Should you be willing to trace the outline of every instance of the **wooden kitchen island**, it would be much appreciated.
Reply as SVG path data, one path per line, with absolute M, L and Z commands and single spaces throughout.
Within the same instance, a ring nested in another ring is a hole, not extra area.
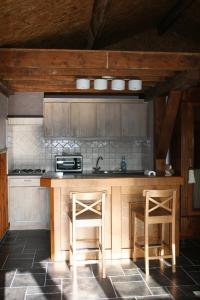
M 86 176 L 82 175 L 76 176 L 65 176 L 62 178 L 56 178 L 56 176 L 47 174 L 42 177 L 40 182 L 41 186 L 50 188 L 50 219 L 51 241 L 51 259 L 55 261 L 60 261 L 68 259 L 69 245 L 69 226 L 68 213 L 70 201 L 69 193 L 73 191 L 96 191 L 107 190 L 106 211 L 106 257 L 114 259 L 127 258 L 131 257 L 132 253 L 131 247 L 132 243 L 130 220 L 130 209 L 129 211 L 130 202 L 137 207 L 144 205 L 144 199 L 141 192 L 145 189 L 170 189 L 172 188 L 177 190 L 178 198 L 176 212 L 176 240 L 177 256 L 179 253 L 179 233 L 180 211 L 180 188 L 183 183 L 183 178 L 178 176 L 167 177 L 127 176 L 94 176 L 96 175 Z M 85 229 L 81 229 L 80 235 L 83 237 L 90 235 L 94 235 L 96 233 Z M 152 231 L 154 236 L 159 235 L 155 228 Z

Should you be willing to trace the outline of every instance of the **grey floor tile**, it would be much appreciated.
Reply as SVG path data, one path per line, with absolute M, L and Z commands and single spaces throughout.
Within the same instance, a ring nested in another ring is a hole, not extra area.
M 195 284 L 200 284 L 200 272 L 194 272 L 188 271 L 190 272 L 187 272 L 192 278 L 194 280 Z
M 26 274 L 33 274 L 42 273 L 46 273 L 46 268 L 41 268 L 43 267 L 39 268 L 39 267 L 37 268 L 30 268 L 28 269 L 24 268 L 26 269 L 22 268 L 18 268 L 16 273 L 17 275 Z
M 34 254 L 35 253 L 11 253 L 9 254 L 8 255 L 8 259 L 28 259 L 33 260 Z
M 115 261 L 111 262 L 112 261 L 106 261 L 106 275 L 109 276 L 123 276 L 124 274 L 122 267 L 119 261 Z M 91 265 L 94 275 L 95 276 L 99 276 L 101 273 L 101 269 L 100 271 L 101 266 L 97 264 L 93 264 L 95 265 Z
M 170 281 L 171 279 L 172 285 L 178 286 L 179 285 L 194 285 L 195 283 L 189 275 L 181 268 L 176 268 L 176 272 L 174 273 L 173 274 L 171 268 L 167 268 L 169 269 L 165 269 L 163 273 Z
M 197 299 L 197 298 L 193 292 L 193 287 L 195 292 L 196 288 L 193 286 L 188 287 L 190 286 L 184 287 L 186 288 L 187 288 L 187 292 L 186 290 L 185 291 L 183 285 L 182 287 L 180 286 L 170 286 L 172 287 L 167 287 L 167 288 L 172 296 L 174 297 L 174 299 L 178 300 L 182 300 L 191 299 L 189 300 Z
M 132 275 L 128 276 L 116 276 L 110 277 L 111 281 L 114 282 L 124 282 L 137 281 L 141 281 L 143 280 L 141 275 Z
M 88 299 L 95 300 L 101 298 L 115 298 L 116 296 L 111 283 L 109 279 L 91 278 L 89 280 L 86 278 L 78 278 L 76 281 L 71 279 L 64 279 L 63 282 L 63 293 L 67 299 L 73 300 L 72 299 L 77 300 Z
M 20 287 L 37 286 L 43 286 L 45 281 L 45 274 L 27 274 L 23 275 L 15 275 L 14 279 L 12 283 L 12 287 Z
M 53 294 L 60 293 L 61 293 L 61 284 L 60 286 L 56 285 L 51 285 L 53 286 L 47 286 L 43 287 L 39 286 L 35 287 L 28 287 L 27 290 L 27 294 L 37 294 L 41 293 L 46 294 L 55 293 Z
M 0 269 L 1 269 L 7 259 L 7 255 L 5 252 L 4 254 L 0 254 Z
M 175 300 L 172 296 L 168 295 L 152 295 L 154 296 L 137 297 L 137 300 L 167 300 L 171 299 Z M 130 298 L 126 299 L 128 300 Z
M 153 295 L 158 295 L 156 296 L 163 295 L 169 295 L 169 290 L 165 287 L 154 287 L 150 288 L 150 289 Z
M 15 273 L 15 271 L 10 271 L 6 270 L 8 271 L 0 271 L 0 287 L 10 287 L 11 283 Z
M 3 300 L 24 300 L 25 296 L 26 288 L 3 288 L 5 289 L 0 288 L 0 299 Z
M 45 286 L 60 285 L 61 285 L 62 281 L 62 279 L 58 278 L 54 279 L 47 279 L 45 283 Z
M 161 274 L 160 269 L 151 269 L 150 271 L 150 275 L 148 276 L 147 277 L 144 271 L 145 270 L 140 270 L 140 272 L 143 278 L 150 288 L 151 287 L 168 286 L 172 285 L 172 281 L 168 278 L 162 273 Z
M 66 262 L 57 262 L 53 263 L 48 263 L 47 270 L 47 279 L 62 278 L 71 278 L 72 275 Z
M 31 295 L 27 295 L 25 300 L 62 300 L 60 299 L 64 300 L 68 300 L 68 298 L 64 299 L 63 296 L 61 299 L 61 293 L 59 294 L 39 294 Z
M 139 281 L 137 282 L 114 282 L 113 285 L 114 287 L 118 297 L 128 297 L 147 296 L 152 294 L 144 282 Z
M 135 275 L 140 274 L 138 270 L 139 269 L 123 269 L 124 274 L 128 276 L 129 275 Z
M 11 259 L 7 259 L 2 269 L 8 269 L 25 268 L 31 268 L 33 260 L 31 259 L 15 259 L 9 258 Z

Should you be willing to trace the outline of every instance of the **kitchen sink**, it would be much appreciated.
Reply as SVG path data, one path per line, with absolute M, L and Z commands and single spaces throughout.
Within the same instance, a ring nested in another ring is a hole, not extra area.
M 125 176 L 132 175 L 144 175 L 144 171 L 142 170 L 128 170 L 125 172 L 123 172 L 119 170 L 98 170 L 100 171 L 95 171 L 91 174 L 98 175 L 121 175 Z

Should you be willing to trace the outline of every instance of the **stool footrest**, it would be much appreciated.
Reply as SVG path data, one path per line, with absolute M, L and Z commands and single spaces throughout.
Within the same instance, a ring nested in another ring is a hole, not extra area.
M 161 244 L 151 244 L 147 247 L 152 248 L 160 248 L 164 246 Z M 143 244 L 135 243 L 135 246 L 142 249 L 143 251 L 145 246 Z

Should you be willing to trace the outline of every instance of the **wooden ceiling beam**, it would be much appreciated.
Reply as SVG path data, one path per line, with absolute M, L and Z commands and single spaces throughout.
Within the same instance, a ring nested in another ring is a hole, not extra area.
M 54 81 L 59 83 L 61 81 L 71 82 L 75 83 L 76 77 L 72 76 L 58 75 L 20 75 L 20 77 L 16 74 L 8 75 L 4 76 L 1 74 L 2 79 L 8 82 L 13 81 L 17 81 L 21 80 L 24 81 L 29 80 L 48 81 Z M 154 82 L 155 85 L 158 82 L 163 82 L 165 79 L 165 77 L 157 76 L 140 76 L 140 78 L 143 82 L 144 85 L 146 81 L 147 82 Z M 128 78 L 132 79 L 134 77 L 132 76 Z M 135 75 L 134 78 L 137 78 Z M 122 78 L 122 76 L 119 77 Z M 127 78 L 127 77 L 128 76 L 124 77 Z
M 182 91 L 172 91 L 169 95 L 165 111 L 164 116 L 162 123 L 160 127 L 160 133 L 157 142 L 156 159 L 165 159 L 169 148 L 173 131 L 175 124 L 176 118 L 181 100 L 182 95 Z
M 105 24 L 106 17 L 110 6 L 111 6 L 111 0 L 94 0 L 92 14 L 90 24 L 89 31 L 88 35 L 86 48 L 89 49 L 93 49 L 98 38 L 100 37 Z
M 200 82 L 200 71 L 198 70 L 191 70 L 189 71 L 182 72 L 171 78 L 169 79 L 164 82 L 158 83 L 155 87 L 151 89 L 145 90 L 145 94 L 147 98 L 153 98 L 157 96 L 167 95 L 171 90 L 175 90 L 178 89 L 182 90 L 187 89 L 196 85 Z
M 171 8 L 160 22 L 157 27 L 157 28 L 159 35 L 162 35 L 167 32 L 168 29 L 174 24 L 187 8 L 188 8 L 196 1 L 192 0 L 178 0 L 175 5 Z
M 144 70 L 148 69 L 155 70 L 183 71 L 190 70 L 200 70 L 200 55 L 197 53 L 177 53 L 145 52 L 108 51 L 98 51 L 66 50 L 29 49 L 8 49 L 0 48 L 0 66 L 5 67 L 15 67 L 42 68 L 46 67 L 55 68 L 77 69 L 77 73 L 81 69 L 127 70 L 140 69 Z
M 52 90 L 54 87 L 56 91 L 58 91 L 76 90 L 76 88 L 75 81 L 62 80 L 58 80 L 58 81 L 52 79 L 50 80 L 43 80 L 37 79 L 39 80 L 25 79 L 17 79 L 15 80 L 9 80 L 9 86 L 14 90 L 16 90 L 16 88 L 24 89 L 25 92 L 27 88 L 32 88 L 33 92 L 36 89 L 40 88 L 47 92 L 50 86 Z M 149 81 L 145 82 L 145 86 L 153 86 L 157 83 Z M 134 93 L 134 91 L 130 91 L 126 88 L 123 92 Z M 112 91 L 110 86 L 110 82 L 109 82 L 107 91 L 111 90 Z M 93 82 L 91 82 L 91 89 L 93 89 Z
M 8 97 L 9 96 L 12 94 L 13 94 L 13 93 L 12 89 L 8 86 L 7 82 L 3 81 L 5 80 L 0 79 L 0 93 L 1 93 Z
M 117 70 L 109 69 L 96 69 L 94 68 L 90 69 L 64 68 L 44 67 L 38 68 L 21 67 L 15 66 L 17 67 L 12 67 L 4 66 L 0 65 L 0 76 L 7 78 L 8 77 L 13 77 L 17 76 L 18 78 L 21 76 L 38 76 L 43 78 L 43 76 L 84 76 L 91 77 L 104 76 L 109 75 L 115 77 L 123 77 L 128 78 L 144 76 L 158 77 L 171 77 L 175 75 L 174 71 L 165 70 L 161 70 L 155 69 L 156 70 L 144 69 L 134 69 L 130 70 L 124 69 Z

